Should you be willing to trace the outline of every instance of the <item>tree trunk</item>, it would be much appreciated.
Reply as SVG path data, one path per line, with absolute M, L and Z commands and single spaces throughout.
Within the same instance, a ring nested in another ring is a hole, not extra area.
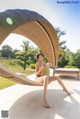
M 26 68 L 26 59 L 24 59 L 24 71 Z

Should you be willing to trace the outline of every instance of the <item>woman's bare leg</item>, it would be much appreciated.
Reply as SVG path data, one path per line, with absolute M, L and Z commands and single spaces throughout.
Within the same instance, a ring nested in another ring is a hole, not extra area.
M 65 91 L 69 96 L 70 94 L 65 86 L 59 76 L 52 76 L 54 77 L 49 77 L 50 81 L 51 82 L 55 80 L 57 80 L 59 84 L 60 84 L 63 89 L 63 91 Z
M 44 105 L 46 108 L 50 108 L 50 107 L 47 100 L 47 92 L 48 82 L 49 78 L 45 76 L 41 77 L 40 77 L 36 79 L 36 81 L 42 83 L 44 87 L 44 95 L 43 99 L 44 101 Z
M 46 108 L 50 108 L 50 107 L 47 101 L 47 92 L 48 82 L 49 78 L 47 76 L 45 80 L 44 78 L 44 84 L 43 82 L 44 88 L 44 105 Z

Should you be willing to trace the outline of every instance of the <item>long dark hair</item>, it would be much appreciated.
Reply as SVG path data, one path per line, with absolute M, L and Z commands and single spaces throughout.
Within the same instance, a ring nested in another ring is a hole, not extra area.
M 43 57 L 45 56 L 41 53 L 36 53 L 35 55 L 35 59 L 38 60 L 39 56 L 43 56 Z

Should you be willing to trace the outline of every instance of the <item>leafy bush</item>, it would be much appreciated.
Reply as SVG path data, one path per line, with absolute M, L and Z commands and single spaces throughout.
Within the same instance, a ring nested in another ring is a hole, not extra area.
M 65 66 L 65 68 L 71 68 L 71 66 Z
M 30 64 L 31 69 L 35 69 L 35 64 Z
M 65 68 L 78 68 L 75 66 L 70 66 L 66 65 Z
M 20 60 L 19 60 L 18 64 L 23 67 L 24 66 L 24 62 Z

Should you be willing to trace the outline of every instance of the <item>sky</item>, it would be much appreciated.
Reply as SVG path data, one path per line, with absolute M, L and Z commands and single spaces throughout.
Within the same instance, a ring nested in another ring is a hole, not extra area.
M 80 9 L 80 1 L 78 0 L 73 0 L 75 1 L 71 0 L 0 0 L 0 12 L 3 12 L 4 10 L 11 9 L 26 9 L 31 10 L 37 12 L 45 17 L 55 28 L 57 27 L 61 29 L 63 31 L 65 31 L 66 35 L 62 36 L 61 40 L 65 40 L 66 42 L 67 49 L 68 47 L 72 52 L 76 52 L 79 48 L 80 50 L 80 11 L 79 13 Z M 0 49 L 3 45 L 7 44 L 10 45 L 13 49 L 18 48 L 16 49 L 21 49 L 21 47 L 22 41 L 28 39 L 24 37 L 16 34 L 11 33 L 5 40 L 0 47 Z M 33 45 L 32 41 L 31 44 L 32 45 Z M 66 1 L 65 3 L 63 2 Z M 16 41 L 17 39 L 17 43 Z M 35 44 L 34 46 L 36 46 Z

